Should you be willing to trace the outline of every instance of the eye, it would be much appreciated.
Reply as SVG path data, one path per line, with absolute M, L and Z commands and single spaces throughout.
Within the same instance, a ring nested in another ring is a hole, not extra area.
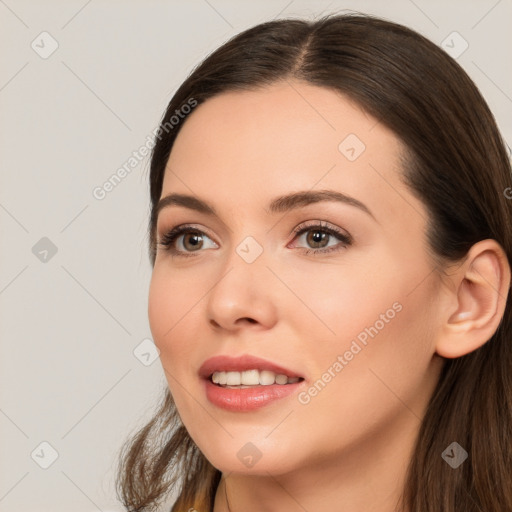
M 296 238 L 300 239 L 305 233 L 305 243 L 313 247 L 311 249 L 307 248 L 302 251 L 306 254 L 323 254 L 340 250 L 349 246 L 352 244 L 352 237 L 333 226 L 329 226 L 321 221 L 315 221 L 315 223 L 306 225 L 299 225 L 294 231 Z M 329 238 L 331 239 L 335 238 L 340 242 L 330 246 L 325 243 Z
M 162 246 L 165 249 L 177 256 L 194 256 L 193 252 L 200 252 L 204 244 L 204 238 L 211 240 L 204 232 L 188 225 L 181 225 L 172 229 L 164 235 L 158 245 Z M 182 246 L 176 249 L 175 242 L 178 241 L 178 245 Z M 217 244 L 212 241 L 213 244 L 216 248 Z M 183 235 L 184 235 L 182 239 L 178 240 Z
M 292 232 L 296 235 L 294 239 L 299 239 L 306 233 L 305 240 L 313 248 L 300 248 L 306 254 L 323 254 L 341 250 L 352 244 L 352 240 L 351 236 L 343 232 L 338 228 L 326 224 L 321 221 L 314 221 L 313 223 L 300 225 Z M 218 247 L 205 232 L 189 225 L 181 225 L 172 229 L 163 235 L 158 245 L 170 252 L 173 256 L 186 257 L 194 256 L 204 248 L 204 239 L 210 240 L 213 245 L 209 248 L 214 248 Z M 329 238 L 338 240 L 338 244 L 330 245 L 325 243 Z

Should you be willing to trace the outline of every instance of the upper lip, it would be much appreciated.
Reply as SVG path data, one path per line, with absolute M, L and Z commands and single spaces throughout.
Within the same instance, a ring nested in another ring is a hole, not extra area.
M 214 372 L 219 371 L 236 371 L 240 372 L 253 369 L 272 371 L 277 374 L 282 374 L 288 377 L 303 377 L 295 371 L 258 357 L 246 354 L 238 357 L 233 357 L 225 355 L 220 355 L 207 359 L 201 366 L 199 370 L 199 375 L 205 379 L 209 379 Z

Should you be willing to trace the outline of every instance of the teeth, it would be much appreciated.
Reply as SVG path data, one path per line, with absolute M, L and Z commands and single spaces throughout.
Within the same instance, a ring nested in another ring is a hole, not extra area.
M 227 384 L 227 377 L 226 372 L 215 372 L 212 377 L 212 381 L 215 383 L 225 385 Z
M 274 373 L 270 371 L 262 371 L 260 372 L 259 373 L 259 384 L 262 385 L 271 385 L 275 383 L 277 375 Z
M 214 372 L 212 376 L 213 383 L 225 386 L 246 386 L 269 385 L 276 383 L 281 385 L 293 383 L 300 381 L 298 377 L 289 378 L 283 374 L 276 374 L 272 371 L 264 370 L 260 371 L 256 369 L 252 369 L 241 372 L 233 371 L 227 371 Z
M 275 381 L 276 383 L 282 385 L 280 384 L 285 384 L 289 381 L 288 380 L 287 376 L 283 375 L 276 375 L 275 377 Z
M 247 371 L 243 371 L 240 375 L 238 372 L 229 372 L 232 373 L 236 373 L 241 376 L 240 377 L 240 384 L 247 385 L 258 385 L 259 383 L 259 374 L 258 370 L 245 370 Z
M 231 386 L 235 385 L 239 385 L 242 383 L 241 380 L 241 374 L 237 372 L 227 372 L 226 377 L 227 381 L 226 384 Z

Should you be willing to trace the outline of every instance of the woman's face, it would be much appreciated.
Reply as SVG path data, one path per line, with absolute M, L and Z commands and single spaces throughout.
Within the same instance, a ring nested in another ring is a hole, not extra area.
M 184 201 L 170 202 L 160 210 L 157 222 L 158 249 L 150 286 L 148 310 L 150 325 L 170 389 L 183 422 L 195 443 L 214 466 L 226 473 L 280 474 L 300 468 L 326 467 L 343 457 L 356 463 L 378 456 L 378 449 L 395 442 L 398 454 L 408 450 L 417 432 L 424 409 L 440 374 L 440 358 L 434 354 L 439 280 L 428 257 L 425 233 L 427 211 L 400 181 L 399 141 L 391 132 L 344 97 L 327 89 L 296 82 L 282 82 L 257 91 L 224 93 L 197 107 L 188 117 L 175 142 L 167 165 L 161 198 L 174 194 L 187 195 L 209 205 L 216 214 L 185 206 Z M 242 357 L 248 354 L 266 361 L 231 366 L 227 360 L 202 366 L 212 356 Z M 208 380 L 215 370 L 232 385 L 243 380 L 251 387 L 225 387 Z M 166 249 L 161 243 L 172 227 L 189 225 Z M 270 374 L 271 364 L 281 368 Z M 306 198 L 293 200 L 294 193 Z

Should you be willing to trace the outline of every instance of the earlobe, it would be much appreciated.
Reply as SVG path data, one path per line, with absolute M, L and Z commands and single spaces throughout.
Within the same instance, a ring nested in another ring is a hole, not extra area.
M 454 286 L 451 296 L 453 306 L 447 313 L 436 346 L 436 351 L 440 356 L 448 358 L 456 358 L 467 354 L 477 349 L 487 342 L 495 333 L 503 316 L 510 284 L 511 274 L 510 265 L 503 249 L 495 240 L 487 239 L 474 244 L 468 253 L 464 262 L 450 278 Z

